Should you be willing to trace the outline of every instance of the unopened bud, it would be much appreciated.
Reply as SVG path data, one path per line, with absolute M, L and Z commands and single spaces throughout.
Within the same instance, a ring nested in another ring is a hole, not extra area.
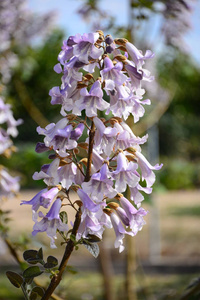
M 99 33 L 99 35 L 104 36 L 104 32 L 101 30 L 97 30 L 95 31 Z
M 88 158 L 84 158 L 80 160 L 79 163 L 83 163 L 86 167 L 87 166 L 88 160 Z
M 126 158 L 130 161 L 132 161 L 137 162 L 137 158 L 136 160 L 135 156 L 131 155 L 126 155 Z
M 121 50 L 125 52 L 127 52 L 127 50 L 124 46 L 120 46 L 116 49 Z
M 108 208 L 104 208 L 103 211 L 105 213 L 110 216 L 112 214 L 112 210 Z
M 75 154 L 78 154 L 79 153 L 79 149 L 77 148 L 75 148 L 74 151 Z
M 124 197 L 124 195 L 120 193 L 118 193 L 114 198 L 118 200 L 120 200 L 121 197 Z
M 88 86 L 89 85 L 85 82 L 83 81 L 79 81 L 81 82 L 78 82 L 77 87 L 78 89 L 83 88 Z
M 127 60 L 127 57 L 123 55 L 117 55 L 117 57 L 116 55 L 114 59 L 116 59 L 121 62 L 123 62 Z
M 136 150 L 136 149 L 132 147 L 129 147 L 125 149 L 126 151 L 130 153 L 135 154 Z
M 73 203 L 76 204 L 80 207 L 84 204 L 79 200 L 77 200 Z
M 71 121 L 75 120 L 77 117 L 76 115 L 72 114 L 68 114 L 67 117 L 68 120 Z
M 71 186 L 70 189 L 76 192 L 78 191 L 79 188 L 80 190 L 80 186 L 79 185 L 75 185 L 75 184 Z
M 105 38 L 105 43 L 109 45 L 112 44 L 114 40 L 113 39 L 111 35 L 107 35 Z
M 87 150 L 88 148 L 88 143 L 83 142 L 79 142 L 81 143 L 78 143 L 78 146 L 82 148 Z
M 108 206 L 113 209 L 116 210 L 119 206 L 120 205 L 115 202 L 111 202 L 107 204 L 109 205 Z
M 129 41 L 127 39 L 123 38 L 117 38 L 119 39 L 115 39 L 114 42 L 118 45 L 122 45 L 123 46 Z
M 118 117 L 114 116 L 116 117 L 113 117 L 109 120 L 112 121 L 110 120 L 121 123 L 122 122 L 122 118 Z
M 89 80 L 93 79 L 94 78 L 92 74 L 90 73 L 87 74 L 83 76 Z

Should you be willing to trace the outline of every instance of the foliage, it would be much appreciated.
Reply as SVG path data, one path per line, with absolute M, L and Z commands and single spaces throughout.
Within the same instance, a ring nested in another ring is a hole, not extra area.
M 162 155 L 181 157 L 193 161 L 200 158 L 199 138 L 200 126 L 200 122 L 199 118 L 200 114 L 199 98 L 200 88 L 199 84 L 200 80 L 200 70 L 192 60 L 186 55 L 182 55 L 178 52 L 176 52 L 171 55 L 164 55 L 160 57 L 158 65 L 160 85 L 169 88 L 175 84 L 176 86 L 176 91 L 168 110 L 159 122 L 160 136 L 160 150 Z
M 38 140 L 38 136 L 36 132 L 36 127 L 39 125 L 45 125 L 49 120 L 53 121 L 60 110 L 57 107 L 49 105 L 50 100 L 49 91 L 53 84 L 59 84 L 59 78 L 53 70 L 52 65 L 56 63 L 57 58 L 63 38 L 64 33 L 60 30 L 56 30 L 50 34 L 42 44 L 38 45 L 33 45 L 26 48 L 24 52 L 20 57 L 20 63 L 14 72 L 12 80 L 8 86 L 8 97 L 10 102 L 13 103 L 15 117 L 21 116 L 23 119 L 26 126 L 21 126 L 19 132 L 18 141 L 24 142 L 29 141 L 30 143 Z

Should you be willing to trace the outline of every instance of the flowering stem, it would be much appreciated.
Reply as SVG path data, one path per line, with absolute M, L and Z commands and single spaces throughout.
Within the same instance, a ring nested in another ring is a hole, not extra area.
M 54 291 L 59 284 L 62 278 L 62 275 L 65 269 L 72 252 L 73 252 L 75 244 L 73 240 L 71 239 L 70 239 L 67 244 L 62 260 L 59 267 L 59 273 L 53 277 L 43 297 L 42 296 L 42 300 L 48 300 L 51 296 Z M 81 220 L 81 210 L 79 209 L 76 215 L 74 225 L 72 231 L 72 235 L 75 236 L 76 236 Z
M 94 141 L 95 131 L 95 126 L 93 120 L 91 126 L 91 127 L 89 135 L 89 141 L 88 158 L 87 167 L 85 179 L 84 181 L 87 182 L 90 180 L 91 175 L 91 171 L 92 157 L 92 153 Z

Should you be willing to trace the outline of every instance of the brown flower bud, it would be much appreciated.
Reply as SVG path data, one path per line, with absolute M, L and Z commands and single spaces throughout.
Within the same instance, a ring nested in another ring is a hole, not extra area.
M 112 212 L 112 210 L 108 208 L 104 208 L 103 211 L 105 213 L 110 216 Z
M 80 160 L 79 163 L 83 163 L 86 167 L 87 166 L 88 158 L 84 158 Z
M 136 149 L 132 147 L 129 147 L 125 149 L 126 151 L 130 153 L 135 154 L 136 150 Z
M 73 203 L 76 204 L 80 207 L 84 204 L 79 200 L 77 200 Z
M 94 78 L 92 74 L 90 73 L 86 74 L 84 77 L 88 79 L 86 80 L 90 80 Z
M 78 89 L 83 88 L 88 86 L 87 82 L 81 81 L 79 83 L 78 81 L 77 87 Z
M 126 158 L 130 161 L 137 162 L 137 160 L 134 155 L 126 155 Z
M 79 149 L 77 148 L 75 148 L 74 151 L 75 154 L 78 154 L 79 153 Z
M 79 142 L 81 143 L 78 143 L 78 146 L 82 148 L 87 150 L 88 148 L 88 143 L 83 142 Z
M 75 120 L 77 117 L 76 115 L 72 114 L 68 114 L 67 117 L 68 120 L 71 121 Z
M 116 49 L 121 50 L 125 52 L 127 52 L 127 50 L 124 46 L 120 46 Z
M 112 209 L 116 210 L 119 206 L 119 204 L 115 202 L 112 202 L 108 203 L 108 206 Z
M 118 193 L 114 198 L 118 200 L 120 200 L 121 197 L 124 197 L 124 195 L 120 193 Z
M 126 56 L 122 55 L 117 55 L 117 57 L 116 55 L 114 59 L 116 59 L 121 62 L 123 62 L 127 60 Z
M 123 38 L 118 38 L 113 41 L 118 45 L 126 46 L 124 45 L 129 41 L 127 39 Z

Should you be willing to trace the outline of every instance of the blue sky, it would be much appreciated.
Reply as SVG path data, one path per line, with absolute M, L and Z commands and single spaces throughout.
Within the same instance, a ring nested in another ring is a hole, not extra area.
M 76 12 L 84 2 L 81 0 L 28 0 L 28 7 L 34 12 L 40 13 L 44 13 L 52 10 L 57 12 L 57 17 L 56 22 L 59 26 L 65 30 L 66 36 L 73 35 L 77 33 L 82 33 L 90 31 L 90 25 L 83 21 L 80 17 Z M 196 0 L 197 1 L 191 1 L 193 8 L 193 12 L 191 18 L 191 30 L 185 35 L 184 40 L 185 40 L 188 52 L 190 52 L 196 62 L 200 65 L 200 1 Z M 116 17 L 118 24 L 123 25 L 127 25 L 128 5 L 128 0 L 124 1 L 122 6 L 122 0 L 101 0 L 101 5 L 109 14 L 109 12 Z M 160 37 L 158 34 L 159 18 L 154 18 L 154 25 L 150 26 L 148 34 L 151 44 L 160 44 Z M 155 46 L 154 51 L 156 52 Z

